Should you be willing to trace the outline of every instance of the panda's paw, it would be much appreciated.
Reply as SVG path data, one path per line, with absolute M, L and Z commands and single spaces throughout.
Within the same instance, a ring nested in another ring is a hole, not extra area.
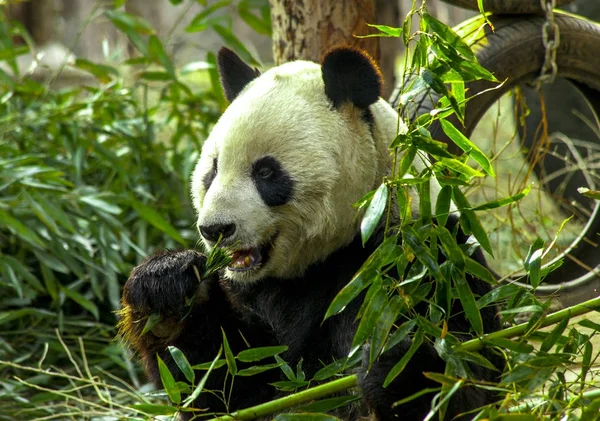
M 209 280 L 201 279 L 206 260 L 205 256 L 197 252 L 189 250 L 181 251 L 159 251 L 134 268 L 124 287 L 123 298 L 123 307 L 129 307 L 130 311 L 138 316 L 146 316 L 155 315 L 163 317 L 178 318 L 185 316 L 186 312 L 195 304 L 202 303 L 208 299 Z

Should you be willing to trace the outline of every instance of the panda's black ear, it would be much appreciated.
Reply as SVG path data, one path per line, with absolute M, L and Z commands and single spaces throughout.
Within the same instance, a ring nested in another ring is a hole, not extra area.
M 222 47 L 219 51 L 217 57 L 218 70 L 220 75 L 220 80 L 226 97 L 228 101 L 232 102 L 247 84 L 260 75 L 259 71 L 250 67 L 234 52 L 228 48 Z
M 360 108 L 365 109 L 380 98 L 382 87 L 382 76 L 378 67 L 370 56 L 361 50 L 349 47 L 341 47 L 330 50 L 324 57 L 322 64 L 322 76 L 324 81 L 326 94 L 336 107 L 348 101 Z

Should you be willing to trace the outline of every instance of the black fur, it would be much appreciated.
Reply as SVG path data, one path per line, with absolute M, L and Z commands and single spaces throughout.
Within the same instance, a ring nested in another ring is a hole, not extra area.
M 259 71 L 250 67 L 231 50 L 223 47 L 218 52 L 217 60 L 221 83 L 227 100 L 231 102 L 234 100 L 247 84 L 260 75 Z
M 311 266 L 302 277 L 286 280 L 271 278 L 247 285 L 207 279 L 211 287 L 205 302 L 192 307 L 182 324 L 180 334 L 167 344 L 156 338 L 141 351 L 151 378 L 159 384 L 154 354 L 158 351 L 162 358 L 170 361 L 166 347 L 174 344 L 184 352 L 193 365 L 213 359 L 221 343 L 220 327 L 225 330 L 234 353 L 247 348 L 240 335 L 244 336 L 253 347 L 280 344 L 288 345 L 289 349 L 284 357 L 293 367 L 302 357 L 304 371 L 311 376 L 323 365 L 348 355 L 356 326 L 355 320 L 362 298 L 355 300 L 340 314 L 322 322 L 326 309 L 339 290 L 346 284 L 374 250 L 379 242 L 378 237 L 363 247 L 359 235 L 351 244 L 333 254 L 324 261 Z M 438 386 L 423 376 L 424 371 L 443 372 L 445 365 L 431 344 L 424 343 L 403 373 L 386 389 L 381 388 L 383 381 L 389 370 L 401 357 L 410 345 L 408 339 L 385 353 L 371 369 L 360 374 L 360 385 L 366 405 L 382 420 L 402 419 L 408 421 L 422 420 L 431 407 L 431 395 L 424 396 L 408 405 L 392 409 L 392 403 L 428 387 Z M 166 300 L 170 303 L 167 311 L 184 314 L 180 308 L 185 299 L 177 294 L 190 295 L 191 285 L 199 283 L 189 270 L 179 269 L 189 266 L 189 252 L 170 252 L 151 258 L 136 268 L 125 289 L 124 303 L 136 307 L 134 298 L 144 296 L 142 307 L 147 314 L 165 308 Z M 276 396 L 275 389 L 264 385 L 278 379 L 279 371 L 273 370 L 259 378 L 251 377 L 236 378 L 229 411 L 263 402 Z M 460 391 L 450 402 L 447 419 L 465 411 L 490 402 L 493 398 L 480 390 L 468 388 Z M 469 322 L 462 316 L 459 300 L 455 300 L 449 330 L 453 332 L 469 332 Z M 203 393 L 194 405 L 197 407 L 209 407 L 211 411 L 225 411 L 223 404 L 208 393 Z M 499 328 L 494 308 L 484 308 L 481 315 L 488 331 Z M 490 288 L 482 280 L 468 278 L 475 296 L 484 295 Z M 472 370 L 476 378 L 492 380 L 499 374 L 473 365 Z M 224 380 L 224 370 L 220 370 L 206 387 L 220 389 Z M 448 227 L 456 224 L 455 218 L 451 218 Z
M 208 191 L 208 190 L 212 184 L 217 175 L 218 161 L 219 160 L 215 157 L 213 160 L 213 165 L 211 169 L 202 179 L 205 190 Z
M 254 162 L 252 166 L 252 178 L 255 185 L 262 200 L 269 206 L 280 206 L 285 204 L 291 200 L 294 190 L 294 182 L 290 176 L 283 168 L 278 160 L 270 156 L 266 156 Z
M 360 50 L 348 48 L 335 48 L 326 54 L 322 64 L 322 73 L 325 86 L 325 92 L 336 108 L 346 102 L 350 102 L 360 108 L 365 109 L 378 100 L 382 90 L 382 77 L 378 68 L 369 56 Z

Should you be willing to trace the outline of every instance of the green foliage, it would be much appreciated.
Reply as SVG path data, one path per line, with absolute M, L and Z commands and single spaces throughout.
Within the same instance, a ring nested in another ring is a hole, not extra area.
M 401 28 L 371 25 L 385 36 L 401 37 L 414 54 L 405 56 L 410 82 L 401 96 L 401 109 L 429 89 L 444 95 L 434 111 L 413 120 L 389 145 L 398 160 L 394 173 L 356 205 L 364 212 L 360 234 L 366 243 L 385 218 L 386 239 L 330 304 L 325 319 L 339 313 L 364 292 L 351 354 L 307 375 L 300 360 L 295 367 L 284 360 L 286 347 L 251 348 L 234 354 L 223 331 L 223 345 L 212 361 L 191 364 L 178 348 L 168 347 L 174 366 L 157 359 L 163 390 L 147 397 L 125 350 L 112 340 L 122 283 L 134 264 L 156 248 L 193 246 L 197 239 L 188 191 L 189 177 L 204 138 L 227 103 L 218 82 L 215 56 L 179 67 L 149 23 L 120 9 L 126 1 L 116 0 L 105 16 L 128 37 L 138 56 L 116 66 L 78 59 L 73 67 L 96 79 L 90 86 L 57 90 L 20 75 L 16 59 L 33 45 L 21 25 L 0 20 L 0 56 L 13 74 L 0 69 L 0 327 L 0 418 L 149 419 L 161 416 L 171 419 L 184 410 L 206 418 L 218 415 L 190 407 L 200 393 L 213 393 L 226 403 L 236 377 L 257 375 L 271 369 L 281 371 L 282 380 L 266 386 L 294 394 L 219 419 L 249 420 L 295 407 L 294 412 L 277 415 L 276 420 L 337 420 L 326 412 L 354 403 L 359 396 L 341 393 L 357 384 L 356 376 L 348 375 L 363 362 L 362 345 L 369 343 L 368 364 L 402 341 L 410 340 L 409 349 L 387 374 L 386 385 L 403 372 L 422 343 L 431 343 L 447 364 L 445 373 L 424 373 L 440 386 L 422 391 L 395 404 L 404 406 L 425 393 L 437 394 L 427 420 L 444 413 L 449 398 L 465 385 L 497 392 L 499 405 L 482 408 L 472 417 L 491 420 L 596 419 L 600 394 L 590 390 L 599 350 L 593 348 L 600 325 L 585 319 L 569 327 L 569 317 L 599 308 L 599 300 L 549 316 L 549 306 L 532 293 L 550 269 L 540 266 L 547 247 L 541 239 L 532 244 L 524 265 L 532 291 L 509 284 L 498 285 L 487 269 L 470 257 L 477 246 L 492 252 L 490 241 L 477 213 L 513 203 L 528 195 L 529 187 L 517 194 L 472 207 L 462 190 L 476 177 L 494 176 L 494 169 L 482 151 L 445 118 L 454 113 L 462 120 L 465 112 L 465 82 L 480 79 L 496 81 L 493 75 L 479 65 L 468 45 L 454 31 L 414 4 Z M 270 17 L 265 0 L 196 1 L 204 7 L 185 29 L 191 33 L 212 29 L 249 64 L 259 62 L 230 30 L 232 9 L 256 32 L 270 35 Z M 472 365 L 493 368 L 483 348 L 506 356 L 507 366 L 499 385 L 476 381 L 470 374 Z M 462 342 L 464 332 L 447 331 L 452 302 L 460 301 L 475 340 Z M 460 226 L 479 243 L 457 246 L 453 230 L 445 227 L 452 200 L 460 211 Z M 499 305 L 505 330 L 485 335 L 480 309 Z M 447 145 L 434 139 L 428 128 L 436 120 L 463 154 L 451 154 Z M 483 297 L 475 296 L 466 283 L 469 274 L 498 286 Z M 205 278 L 222 266 L 228 257 L 221 249 L 209 254 Z M 217 369 L 228 371 L 222 390 L 205 390 L 207 379 Z M 410 209 L 412 190 L 420 195 L 420 216 L 414 221 Z M 443 185 L 434 207 L 429 194 L 433 177 Z M 410 33 L 413 17 L 421 17 L 419 32 Z M 574 380 L 566 377 L 574 363 L 581 367 Z M 527 312 L 530 320 L 517 326 L 515 318 Z M 399 221 L 390 220 L 391 206 L 397 206 Z M 13 45 L 16 35 L 25 38 L 27 46 Z M 191 83 L 190 75 L 201 75 L 205 83 Z M 397 280 L 389 275 L 392 269 L 405 276 Z M 425 162 L 420 171 L 412 165 L 416 159 Z M 150 317 L 145 330 L 160 319 Z M 440 266 L 439 252 L 448 258 Z M 479 167 L 467 164 L 470 157 Z

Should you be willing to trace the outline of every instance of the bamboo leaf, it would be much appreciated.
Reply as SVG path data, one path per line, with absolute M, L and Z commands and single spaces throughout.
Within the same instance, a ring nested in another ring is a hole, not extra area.
M 484 250 L 492 256 L 494 255 L 489 238 L 481 223 L 472 210 L 468 201 L 458 186 L 453 186 L 453 197 L 454 201 L 461 213 L 461 225 L 466 234 L 472 233 Z
M 488 175 L 495 177 L 495 173 L 492 165 L 487 156 L 472 142 L 465 136 L 449 121 L 445 119 L 440 119 L 439 121 L 444 132 L 455 144 L 478 163 Z
M 237 365 L 233 354 L 230 348 L 225 332 L 221 327 L 223 342 L 223 346 L 228 369 L 231 375 L 237 375 Z
M 150 404 L 134 404 L 130 407 L 136 410 L 145 414 L 152 415 L 175 415 L 179 410 L 175 407 L 166 405 Z
M 541 238 L 537 238 L 534 242 L 530 247 L 527 255 L 524 261 L 524 269 L 528 272 L 529 276 L 529 281 L 531 285 L 535 288 L 540 284 L 541 280 L 541 260 L 543 254 L 544 242 Z
M 524 197 L 528 195 L 531 190 L 531 186 L 527 186 L 521 193 L 501 199 L 492 201 L 476 206 L 471 210 L 477 211 L 494 209 L 505 206 L 509 204 L 514 203 L 520 200 Z
M 381 184 L 375 193 L 361 221 L 361 235 L 363 246 L 367 242 L 379 224 L 387 203 L 388 191 L 386 184 Z
M 169 398 L 173 403 L 177 404 L 181 403 L 181 394 L 178 388 L 174 378 L 167 366 L 158 354 L 157 357 L 157 362 L 160 376 L 162 384 Z
M 414 336 L 410 346 L 406 353 L 402 357 L 392 368 L 389 372 L 384 381 L 383 386 L 384 388 L 388 386 L 398 375 L 400 375 L 412 357 L 417 351 L 420 347 L 423 341 L 423 333 L 421 329 L 418 329 Z
M 188 383 L 194 384 L 195 378 L 195 374 L 189 362 L 181 350 L 174 346 L 169 346 L 168 349 L 173 359 L 186 378 L 190 382 Z
M 169 235 L 173 239 L 184 245 L 187 244 L 186 240 L 182 237 L 172 225 L 159 213 L 154 209 L 149 207 L 138 201 L 132 199 L 131 204 L 140 217 L 141 217 L 155 227 Z
M 203 390 L 206 383 L 213 369 L 217 368 L 217 364 L 220 360 L 221 352 L 222 354 L 223 347 L 220 347 L 219 351 L 210 365 L 207 371 L 202 378 L 192 393 L 187 397 L 183 403 L 183 407 L 185 408 L 195 401 L 200 394 Z
M 287 351 L 288 347 L 286 346 L 271 346 L 269 347 L 254 348 L 242 351 L 237 355 L 236 359 L 243 362 L 252 362 L 259 361 L 263 359 L 277 355 Z
M 260 366 L 254 366 L 243 369 L 238 371 L 237 376 L 251 376 L 262 373 L 269 370 L 276 368 L 281 367 L 281 363 L 274 363 L 272 364 L 268 364 Z
M 382 287 L 382 283 L 380 277 L 375 282 L 371 284 L 370 289 L 363 305 L 366 309 L 362 315 L 360 322 L 353 339 L 351 347 L 353 350 L 365 343 L 377 325 L 378 321 L 386 307 L 387 301 L 387 295 L 385 291 Z
M 460 300 L 466 316 L 475 332 L 480 336 L 483 335 L 484 330 L 483 327 L 483 322 L 474 296 L 467 281 L 463 272 L 455 271 L 452 277 L 456 291 Z
M 341 312 L 352 300 L 358 296 L 362 290 L 370 285 L 375 278 L 375 273 L 372 271 L 361 271 L 339 292 L 329 306 L 324 319 L 325 320 L 332 316 Z

